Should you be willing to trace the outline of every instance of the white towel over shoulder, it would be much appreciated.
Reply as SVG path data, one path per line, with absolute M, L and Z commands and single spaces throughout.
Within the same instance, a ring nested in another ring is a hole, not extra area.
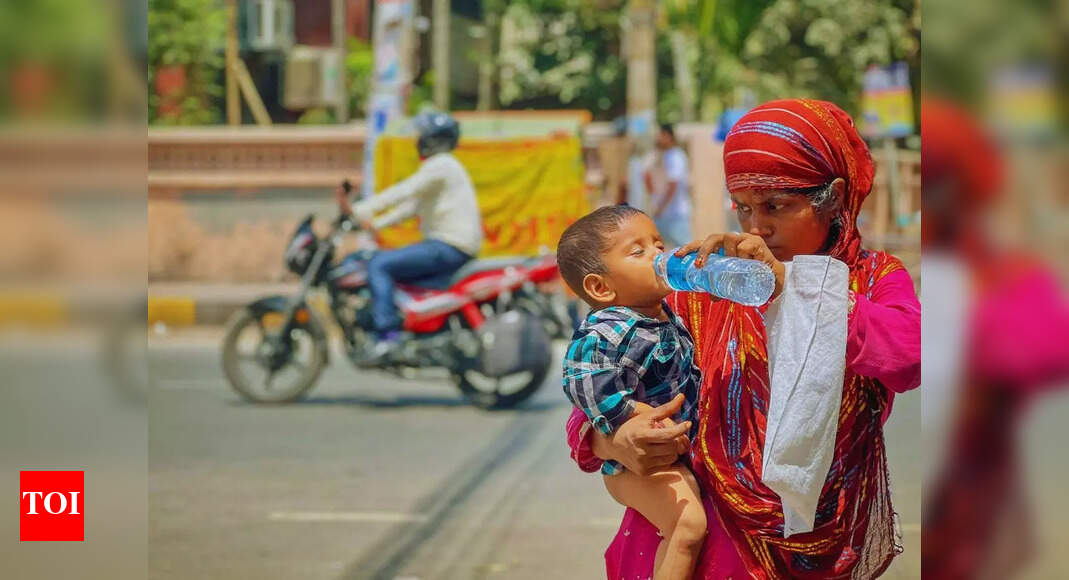
M 787 266 L 783 292 L 766 313 L 770 378 L 770 397 L 763 454 L 762 481 L 780 496 L 785 519 L 784 537 L 813 530 L 819 496 L 833 458 L 845 370 L 847 328 L 849 271 L 845 263 L 826 256 L 797 256 Z

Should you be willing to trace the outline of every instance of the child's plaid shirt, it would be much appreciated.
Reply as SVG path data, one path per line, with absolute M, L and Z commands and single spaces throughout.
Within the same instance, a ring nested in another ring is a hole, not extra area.
M 564 391 L 575 406 L 586 414 L 594 428 L 605 434 L 610 434 L 632 416 L 636 401 L 656 406 L 667 403 L 679 393 L 684 393 L 686 401 L 680 412 L 672 419 L 677 422 L 692 420 L 691 436 L 696 432 L 697 423 L 694 416 L 701 376 L 694 362 L 694 346 L 692 338 L 681 319 L 664 304 L 669 321 L 661 321 L 646 317 L 627 307 L 615 306 L 592 312 L 575 333 L 564 360 L 563 377 Z M 622 471 L 623 467 L 615 461 L 605 461 L 601 472 L 611 475 Z

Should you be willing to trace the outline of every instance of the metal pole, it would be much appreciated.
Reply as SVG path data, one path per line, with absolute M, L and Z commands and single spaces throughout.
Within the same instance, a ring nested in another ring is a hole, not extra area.
M 239 88 L 235 72 L 235 63 L 238 58 L 238 41 L 236 29 L 237 13 L 236 0 L 227 0 L 228 23 L 226 36 L 225 67 L 226 99 L 227 121 L 228 125 L 241 125 L 241 112 Z

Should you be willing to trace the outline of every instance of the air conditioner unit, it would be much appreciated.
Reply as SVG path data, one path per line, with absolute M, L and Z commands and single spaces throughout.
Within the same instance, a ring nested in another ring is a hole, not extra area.
M 244 39 L 247 49 L 255 51 L 272 51 L 288 49 L 294 42 L 294 9 L 292 0 L 243 0 Z
M 292 110 L 299 110 L 337 105 L 347 93 L 340 85 L 343 60 L 341 53 L 335 49 L 309 46 L 296 46 L 287 53 L 283 84 L 283 107 Z

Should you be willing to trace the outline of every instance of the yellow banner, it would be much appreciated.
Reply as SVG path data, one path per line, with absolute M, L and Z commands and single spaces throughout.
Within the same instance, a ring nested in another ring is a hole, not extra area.
M 453 153 L 471 175 L 481 211 L 485 240 L 480 256 L 535 255 L 543 248 L 554 252 L 563 229 L 591 210 L 586 196 L 581 144 L 577 137 L 504 140 L 463 140 Z M 381 190 L 413 174 L 420 165 L 415 145 L 412 138 L 384 137 L 378 141 L 376 155 L 377 189 Z M 421 237 L 416 220 L 410 220 L 380 232 L 380 243 L 385 247 L 400 247 L 418 241 Z

